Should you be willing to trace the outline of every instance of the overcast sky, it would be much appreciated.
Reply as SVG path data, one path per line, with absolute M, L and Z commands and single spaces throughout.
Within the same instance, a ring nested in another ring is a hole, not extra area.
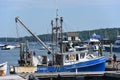
M 15 17 L 19 16 L 23 23 L 27 26 L 36 34 L 42 34 L 51 33 L 51 24 L 50 24 L 52 19 L 55 19 L 56 15 L 56 8 L 58 8 L 58 17 L 60 17 L 62 16 L 64 20 L 63 24 L 64 30 L 62 31 L 77 31 L 90 30 L 104 28 L 120 28 L 120 0 L 0 0 L 0 37 L 18 37 L 18 35 L 21 36 L 28 36 L 30 35 L 23 27 L 18 24 L 15 23 Z M 17 31 L 16 29 L 17 26 Z

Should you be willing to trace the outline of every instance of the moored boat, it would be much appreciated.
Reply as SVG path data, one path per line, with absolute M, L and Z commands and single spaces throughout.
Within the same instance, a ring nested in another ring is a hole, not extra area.
M 84 52 L 80 52 L 77 51 L 73 52 L 69 52 L 61 54 L 57 54 L 56 57 L 56 65 L 39 66 L 37 67 L 37 71 L 40 72 L 76 72 L 76 69 L 78 72 L 93 71 L 104 71 L 105 69 L 105 58 L 103 57 L 96 57 L 92 55 L 94 54 L 87 54 L 89 53 L 82 51 Z
M 7 44 L 3 46 L 2 45 L 1 50 L 10 50 L 16 48 L 16 46 L 11 45 Z
M 53 50 L 53 47 L 51 51 L 34 33 L 33 35 L 33 32 L 20 21 L 19 18 L 16 18 L 15 20 L 16 22 L 20 22 L 28 31 L 29 32 L 37 39 L 39 43 L 40 43 L 48 50 L 48 55 L 40 55 L 41 56 L 36 56 L 34 52 L 33 53 L 29 51 L 28 47 L 27 45 L 25 49 L 25 47 L 21 47 L 20 50 L 20 57 L 19 64 L 18 68 L 16 65 L 15 70 L 22 66 L 24 69 L 27 65 L 29 67 L 33 66 L 35 68 L 31 71 L 42 73 L 43 72 L 74 72 L 78 71 L 78 72 L 82 71 L 80 72 L 89 71 L 105 71 L 105 64 L 106 60 L 104 56 L 94 56 L 93 54 L 89 53 L 89 50 L 79 50 L 81 51 L 73 50 L 69 50 L 69 49 L 71 45 L 69 46 L 65 44 L 63 44 L 62 33 L 63 32 L 59 33 L 61 35 L 59 39 L 59 40 L 56 37 L 55 41 L 56 39 L 56 48 L 60 47 L 59 51 L 57 50 Z M 54 31 L 55 29 L 56 34 L 58 34 L 57 32 L 58 30 L 62 31 L 62 23 L 63 21 L 61 17 L 60 20 L 61 25 L 60 27 L 56 26 L 58 27 L 53 27 L 53 22 L 51 22 L 52 27 L 52 31 Z M 52 60 L 51 58 L 50 60 L 48 56 L 49 55 L 53 56 L 52 57 Z M 16 73 L 20 73 L 18 72 L 20 70 L 18 70 L 16 71 L 14 72 Z M 56 21 L 58 19 L 57 17 Z M 23 50 L 27 49 L 26 50 L 26 51 Z M 55 35 L 57 36 L 59 35 Z M 58 40 L 59 42 L 57 42 Z
M 99 50 L 99 46 L 101 42 L 100 42 L 99 38 L 101 38 L 101 36 L 100 35 L 96 35 L 95 32 L 92 36 L 91 35 L 89 39 L 85 41 L 89 46 L 93 48 L 93 51 L 98 51 Z
M 106 46 L 103 47 L 105 47 L 105 51 L 110 52 L 112 48 L 113 53 L 114 52 L 120 52 L 120 36 L 117 36 L 117 38 L 115 42 L 114 43 L 113 45 L 112 43 L 110 47 L 110 44 Z

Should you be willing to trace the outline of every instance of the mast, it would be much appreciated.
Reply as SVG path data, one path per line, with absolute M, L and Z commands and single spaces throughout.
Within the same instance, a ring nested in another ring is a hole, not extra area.
M 53 30 L 57 31 L 56 32 L 56 45 L 58 48 L 58 32 L 59 28 L 58 23 L 59 18 L 58 17 L 58 11 L 57 0 L 56 1 L 56 16 L 55 21 L 56 25 Z
M 61 47 L 61 53 L 63 53 L 63 30 L 62 29 L 63 17 L 60 17 L 60 38 L 61 44 L 60 49 Z
M 18 21 L 31 35 L 38 40 L 38 42 L 44 46 L 48 51 L 49 54 L 53 52 L 47 47 L 43 41 L 41 41 L 41 39 L 31 31 L 28 27 L 23 24 L 21 20 L 17 17 L 15 19 L 16 24 Z
M 56 14 L 55 23 L 55 27 L 53 24 L 53 20 L 51 21 L 52 31 L 52 41 L 53 43 L 55 39 L 56 43 L 56 47 L 58 47 L 58 41 L 60 44 L 60 51 L 62 54 L 63 50 L 62 46 L 63 47 L 62 45 L 63 35 L 62 36 L 63 32 L 62 34 L 62 28 L 63 18 L 62 17 L 58 18 L 58 5 L 57 7 L 58 3 L 57 5 L 57 0 L 55 0 L 56 2 Z M 60 23 L 58 23 L 59 20 Z M 60 25 L 59 26 L 59 24 L 60 24 Z M 55 34 L 54 35 L 54 33 L 55 33 Z
M 60 44 L 60 52 L 63 53 L 63 42 L 62 44 L 63 36 L 63 32 L 62 28 L 63 18 L 61 16 L 60 19 L 59 18 L 55 18 L 55 20 L 56 24 L 54 28 L 53 21 L 54 20 L 51 21 L 52 31 L 52 44 L 54 41 L 54 31 L 56 35 L 55 36 L 56 43 L 56 47 L 58 47 L 58 40 Z M 58 25 L 58 20 L 60 21 L 60 25 Z
M 54 42 L 54 36 L 53 25 L 53 20 L 51 20 L 52 32 L 52 46 Z M 54 52 L 53 49 L 53 45 L 52 48 L 53 53 Z
M 53 48 L 54 40 L 54 35 L 53 24 L 53 20 L 51 20 L 52 32 L 52 52 L 54 53 L 54 46 Z M 52 55 L 53 64 L 54 66 L 54 60 L 55 62 L 54 58 L 54 54 L 53 53 Z

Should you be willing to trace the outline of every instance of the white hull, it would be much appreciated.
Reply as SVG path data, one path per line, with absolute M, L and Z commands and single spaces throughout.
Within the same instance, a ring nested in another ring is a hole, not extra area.
M 3 63 L 1 63 L 0 66 L 0 70 L 3 70 L 5 75 L 6 75 L 7 71 L 7 62 Z
M 17 46 L 10 45 L 6 45 L 2 47 L 1 50 L 10 50 L 15 48 Z

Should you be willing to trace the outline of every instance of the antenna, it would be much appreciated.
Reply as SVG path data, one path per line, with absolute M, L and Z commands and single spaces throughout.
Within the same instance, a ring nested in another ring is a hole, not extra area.
M 55 2 L 56 6 L 56 19 L 58 16 L 58 7 L 57 0 L 55 0 L 56 4 Z

